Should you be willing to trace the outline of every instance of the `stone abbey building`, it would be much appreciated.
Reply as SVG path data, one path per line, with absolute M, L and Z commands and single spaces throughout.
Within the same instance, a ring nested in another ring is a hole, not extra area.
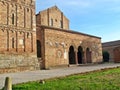
M 42 68 L 46 68 L 46 69 L 51 67 L 67 65 L 66 66 L 73 64 L 78 64 L 97 63 L 102 62 L 102 55 L 101 38 L 99 37 L 94 36 L 73 31 L 69 30 L 69 21 L 64 15 L 56 6 L 52 7 L 40 12 L 40 13 L 35 16 L 35 0 L 0 0 L 0 73 L 11 72 L 23 71 L 28 70 L 36 70 Z M 36 21 L 37 23 L 37 28 L 36 25 Z
M 37 55 L 40 61 L 40 67 L 43 68 L 50 68 L 56 66 L 60 66 L 76 64 L 83 64 L 94 63 L 98 63 L 102 62 L 102 53 L 101 38 L 99 37 L 94 36 L 78 32 L 73 31 L 69 29 L 69 21 L 65 16 L 58 8 L 57 6 L 53 6 L 53 7 L 47 9 L 40 12 L 36 15 L 37 25 Z

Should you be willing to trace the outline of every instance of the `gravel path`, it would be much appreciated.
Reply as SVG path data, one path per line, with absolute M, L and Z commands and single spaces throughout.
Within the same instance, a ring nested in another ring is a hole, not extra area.
M 101 64 L 86 66 L 78 66 L 63 68 L 48 70 L 42 70 L 32 71 L 22 72 L 14 73 L 0 74 L 0 89 L 4 86 L 5 78 L 8 77 L 8 76 L 12 78 L 12 83 L 14 84 L 26 82 L 30 81 L 34 81 L 38 80 L 47 79 L 51 78 L 64 76 L 74 74 L 87 72 L 101 69 L 108 68 L 120 67 L 120 63 L 115 63 L 117 64 L 113 63 L 107 63 L 105 64 Z

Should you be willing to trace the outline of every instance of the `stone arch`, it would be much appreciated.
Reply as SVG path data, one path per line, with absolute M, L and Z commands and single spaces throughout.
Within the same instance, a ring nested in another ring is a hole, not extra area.
M 107 51 L 103 51 L 103 62 L 109 62 L 110 56 L 109 52 Z
M 41 43 L 38 39 L 37 42 L 37 56 L 39 59 L 42 55 L 41 54 Z
M 116 47 L 113 51 L 114 58 L 114 62 L 120 62 L 120 47 Z
M 75 56 L 75 51 L 73 46 L 71 45 L 69 48 L 69 64 L 75 64 L 76 63 Z
M 79 46 L 78 49 L 77 56 L 78 60 L 78 64 L 82 64 L 83 62 L 83 50 L 82 46 Z
M 86 48 L 86 61 L 87 63 L 91 63 L 92 61 L 90 48 Z

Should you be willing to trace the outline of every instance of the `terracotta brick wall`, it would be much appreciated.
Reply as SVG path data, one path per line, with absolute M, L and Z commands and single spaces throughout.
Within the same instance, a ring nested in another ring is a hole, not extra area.
M 7 68 L 7 70 L 12 67 L 13 69 L 17 69 L 17 67 L 22 68 L 26 68 L 22 70 L 27 70 L 29 67 L 29 70 L 34 70 L 38 67 L 39 69 L 39 64 L 37 60 L 36 51 L 36 28 L 35 11 L 35 2 L 33 1 L 28 0 L 22 1 L 18 0 L 16 1 L 10 0 L 12 1 L 0 1 L 0 37 L 0 60 L 1 64 L 0 65 L 0 69 L 2 68 L 3 70 Z M 20 65 L 21 64 L 23 65 Z M 30 69 L 31 68 L 33 69 Z
M 50 8 L 49 8 L 46 10 L 41 11 L 41 12 L 36 15 L 37 20 L 37 24 L 42 25 L 54 27 L 61 28 L 68 30 L 69 30 L 69 21 L 61 11 L 55 6 Z M 51 19 L 53 24 L 52 26 L 51 24 Z M 61 24 L 62 22 L 62 26 Z
M 108 52 L 110 57 L 109 56 L 109 61 L 112 62 L 120 62 L 120 45 L 119 45 L 115 44 L 117 45 L 114 45 L 110 46 L 112 45 L 104 46 L 103 47 L 102 51 L 103 49 L 103 52 Z
M 71 32 L 71 31 L 66 32 L 66 30 L 61 31 L 61 30 L 57 28 L 43 27 L 45 28 L 42 27 L 37 30 L 41 31 L 37 33 L 44 32 L 44 36 L 42 33 L 41 35 L 44 39 L 44 41 L 41 40 L 42 38 L 40 39 L 42 43 L 44 43 L 45 47 L 42 48 L 44 48 L 44 52 L 42 52 L 42 54 L 45 53 L 44 57 L 43 55 L 42 57 L 45 63 L 43 64 L 45 64 L 45 68 L 54 67 L 54 66 L 69 65 L 69 54 L 68 56 L 70 46 L 73 46 L 76 54 L 78 52 L 78 48 L 80 45 L 83 49 L 83 52 L 86 53 L 86 49 L 89 48 L 92 54 L 91 56 L 92 62 L 90 63 L 97 63 L 102 62 L 102 53 L 101 40 L 102 39 L 91 36 L 83 34 Z M 85 58 L 86 60 L 86 56 L 84 56 L 84 63 L 86 63 Z

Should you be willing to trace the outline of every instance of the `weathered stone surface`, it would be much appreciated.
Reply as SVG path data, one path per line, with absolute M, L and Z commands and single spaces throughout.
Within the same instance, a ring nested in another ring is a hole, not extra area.
M 0 37 L 0 73 L 1 73 L 3 69 L 3 72 L 6 72 L 18 71 L 27 70 L 36 70 L 39 65 L 36 54 L 36 33 L 35 12 L 35 1 L 27 0 L 23 1 L 19 0 L 9 0 L 11 1 L 5 0 L 0 0 Z

